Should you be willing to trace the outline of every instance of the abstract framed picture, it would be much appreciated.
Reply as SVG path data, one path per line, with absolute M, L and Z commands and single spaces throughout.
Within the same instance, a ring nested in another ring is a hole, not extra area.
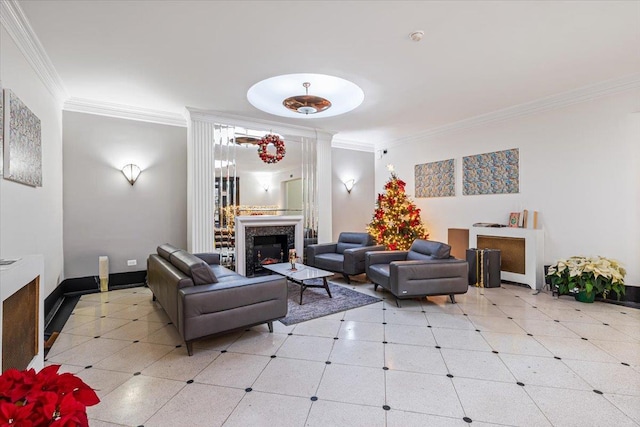
M 519 149 L 510 149 L 508 150 L 463 157 L 463 195 L 503 194 L 508 193 L 519 193 Z
M 4 156 L 3 160 L 4 168 L 4 178 L 20 183 L 36 187 L 42 186 L 42 161 L 41 138 L 41 121 L 10 89 L 4 89 Z
M 417 165 L 415 165 L 415 197 L 420 198 L 443 197 L 455 196 L 455 172 L 454 159 L 447 160 Z

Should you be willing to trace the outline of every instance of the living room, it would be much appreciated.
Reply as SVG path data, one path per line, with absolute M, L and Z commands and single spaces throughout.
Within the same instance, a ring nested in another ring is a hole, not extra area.
M 190 236 L 188 134 L 185 107 L 195 107 L 265 124 L 263 130 L 300 126 L 334 132 L 317 202 L 324 211 L 318 224 L 318 241 L 336 241 L 341 231 L 364 231 L 374 212 L 375 201 L 390 176 L 388 165 L 405 181 L 433 241 L 448 242 L 448 229 L 468 229 L 478 222 L 507 224 L 510 212 L 537 211 L 544 236 L 544 265 L 575 255 L 600 255 L 619 260 L 627 269 L 625 284 L 640 287 L 640 164 L 640 56 L 638 52 L 640 11 L 638 2 L 529 2 L 520 4 L 403 2 L 286 3 L 167 2 L 48 2 L 2 1 L 0 85 L 16 94 L 42 122 L 42 186 L 35 188 L 1 179 L 0 258 L 15 259 L 39 253 L 43 261 L 42 297 L 48 297 L 64 280 L 98 276 L 98 256 L 108 255 L 111 274 L 133 274 L 146 269 L 146 259 L 164 242 L 188 250 Z M 252 84 L 272 76 L 302 71 L 339 75 L 363 87 L 363 105 L 335 119 L 284 119 L 256 110 L 245 95 Z M 476 195 L 463 194 L 463 157 L 511 149 L 519 149 L 519 192 L 512 194 Z M 416 198 L 415 166 L 454 158 L 455 196 Z M 307 19 L 332 30 L 306 39 L 284 31 L 289 23 Z M 134 185 L 127 184 L 120 170 L 127 163 L 137 163 L 143 171 Z M 480 421 L 524 426 L 522 419 L 473 418 Z M 614 394 L 631 406 L 640 399 L 636 392 Z M 230 65 L 216 74 L 215 56 L 232 58 Z M 235 17 L 257 35 L 226 27 Z M 283 28 L 263 31 L 265 15 Z M 622 410 L 628 423 L 640 422 L 637 412 Z M 229 52 L 235 49 L 251 60 L 251 66 Z M 421 29 L 424 39 L 414 42 L 408 34 Z M 208 56 L 207 66 L 191 62 L 200 56 Z M 348 193 L 343 182 L 353 178 L 353 189 Z M 211 16 L 227 17 L 211 25 Z M 568 425 L 550 417 L 549 424 Z

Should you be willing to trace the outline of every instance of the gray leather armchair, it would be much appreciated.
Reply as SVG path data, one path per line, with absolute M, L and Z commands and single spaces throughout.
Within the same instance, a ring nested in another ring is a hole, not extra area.
M 434 295 L 449 295 L 451 302 L 455 304 L 455 294 L 462 294 L 468 292 L 468 262 L 450 256 L 450 245 L 438 242 L 418 239 L 414 241 L 409 251 L 387 251 L 367 253 L 365 269 L 368 277 L 374 284 L 374 291 L 379 285 L 391 292 L 396 298 L 396 304 L 400 307 L 399 299 L 404 299 Z
M 312 244 L 307 247 L 307 265 L 342 274 L 348 283 L 350 283 L 349 276 L 361 274 L 365 272 L 365 256 L 366 252 L 375 251 L 382 251 L 386 248 L 382 245 L 375 245 L 373 237 L 367 233 L 351 232 L 344 232 L 339 235 L 338 242 L 334 243 L 320 244 Z

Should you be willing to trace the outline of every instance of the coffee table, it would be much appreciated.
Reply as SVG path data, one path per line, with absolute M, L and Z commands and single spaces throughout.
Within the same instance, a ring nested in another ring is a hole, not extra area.
M 300 297 L 300 305 L 303 305 L 302 301 L 303 293 L 306 288 L 324 288 L 331 299 L 332 297 L 326 278 L 331 276 L 335 273 L 297 263 L 295 265 L 295 270 L 291 268 L 291 263 L 286 263 L 267 264 L 262 266 L 264 268 L 285 277 L 292 282 L 301 286 Z M 323 285 L 309 284 L 305 284 L 304 281 L 321 278 L 323 281 Z

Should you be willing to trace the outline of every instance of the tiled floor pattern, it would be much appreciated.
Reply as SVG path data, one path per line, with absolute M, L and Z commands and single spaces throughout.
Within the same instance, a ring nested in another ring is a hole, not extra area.
M 515 426 L 640 426 L 640 310 L 602 303 L 584 304 L 565 296 L 559 299 L 518 286 L 505 285 L 495 289 L 472 288 L 453 305 L 444 297 L 405 301 L 399 309 L 390 295 L 379 291 L 374 294 L 385 298 L 382 302 L 288 327 L 276 322 L 273 335 L 264 325 L 198 342 L 190 358 L 174 327 L 144 287 L 83 296 L 48 355 L 47 364 L 63 364 L 63 370 L 75 373 L 97 390 L 102 403 L 87 409 L 91 426 L 370 426 Z M 350 287 L 374 295 L 372 284 L 358 283 Z

